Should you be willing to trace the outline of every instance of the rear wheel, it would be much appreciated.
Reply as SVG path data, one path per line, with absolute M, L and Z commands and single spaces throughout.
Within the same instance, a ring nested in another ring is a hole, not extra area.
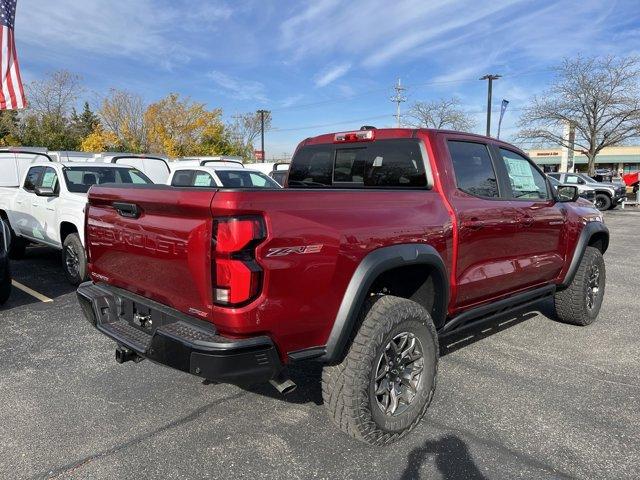
M 564 322 L 584 326 L 593 323 L 596 319 L 600 310 L 604 296 L 606 280 L 606 275 L 604 259 L 602 253 L 597 248 L 587 247 L 573 281 L 566 289 L 556 292 L 555 297 L 555 307 L 558 318 Z
M 71 233 L 64 239 L 62 255 L 63 265 L 65 274 L 69 282 L 73 285 L 78 285 L 87 279 L 87 262 L 84 248 L 77 233 Z
M 412 430 L 423 417 L 431 401 L 435 389 L 438 358 L 438 344 L 436 331 L 429 313 L 417 303 L 403 298 L 388 296 L 374 297 L 366 304 L 361 316 L 361 325 L 343 361 L 337 365 L 325 367 L 323 371 L 323 400 L 333 422 L 346 433 L 360 440 L 373 445 L 385 445 L 402 438 Z
M 605 211 L 611 208 L 612 203 L 611 199 L 607 194 L 599 193 L 596 196 L 596 198 L 595 205 L 597 209 L 601 211 Z

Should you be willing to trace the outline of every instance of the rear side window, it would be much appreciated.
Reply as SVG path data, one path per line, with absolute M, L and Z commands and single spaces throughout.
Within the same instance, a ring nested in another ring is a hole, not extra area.
M 182 187 L 188 187 L 192 186 L 194 176 L 195 172 L 192 170 L 179 170 L 174 173 L 172 180 L 171 186 Z
M 427 186 L 427 181 L 424 163 L 418 140 L 381 140 L 371 143 L 354 144 L 349 146 L 327 144 L 314 146 L 304 147 L 297 153 L 292 162 L 288 178 L 288 187 L 335 187 L 358 188 L 423 188 Z
M 487 146 L 484 144 L 469 142 L 448 140 L 448 146 L 452 161 L 457 185 L 460 190 L 475 196 L 493 198 L 499 196 L 495 171 L 493 165 Z
M 512 151 L 500 148 L 499 150 L 505 165 L 506 169 L 508 175 L 513 197 L 523 199 L 548 199 L 550 196 L 547 188 L 547 184 L 543 174 L 539 171 L 524 157 Z

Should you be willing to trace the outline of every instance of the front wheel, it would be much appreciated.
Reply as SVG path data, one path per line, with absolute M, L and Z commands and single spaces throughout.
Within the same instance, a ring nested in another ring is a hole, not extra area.
M 87 262 L 84 248 L 77 233 L 72 233 L 67 236 L 63 243 L 62 259 L 63 261 L 63 268 L 68 281 L 73 285 L 77 286 L 78 285 L 87 279 Z
M 611 208 L 612 203 L 611 198 L 606 194 L 600 193 L 596 195 L 596 199 L 595 204 L 596 208 L 601 211 L 605 211 Z
M 598 315 L 604 298 L 606 279 L 605 265 L 603 255 L 597 248 L 587 247 L 574 278 L 571 283 L 566 289 L 556 292 L 554 299 L 556 314 L 561 321 L 576 325 L 584 326 L 593 323 Z
M 360 327 L 344 359 L 340 364 L 325 367 L 323 371 L 323 400 L 333 422 L 347 434 L 372 445 L 386 445 L 403 437 L 411 431 L 422 419 L 431 401 L 435 389 L 438 358 L 438 342 L 435 327 L 429 314 L 422 306 L 410 300 L 392 296 L 379 296 L 370 298 L 362 311 Z

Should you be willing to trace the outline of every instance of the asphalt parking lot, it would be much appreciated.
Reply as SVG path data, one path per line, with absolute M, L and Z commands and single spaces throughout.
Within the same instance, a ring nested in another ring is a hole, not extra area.
M 114 344 L 96 331 L 83 319 L 72 288 L 66 284 L 56 251 L 33 247 L 25 260 L 13 263 L 14 279 L 53 301 L 45 302 L 15 288 L 9 303 L 0 309 L 0 478 L 294 478 L 389 479 L 638 478 L 640 463 L 640 271 L 640 211 L 615 211 L 605 215 L 612 241 L 607 256 L 607 292 L 598 323 L 584 329 L 555 322 L 548 304 L 541 304 L 538 312 L 507 318 L 488 327 L 449 340 L 443 347 L 436 395 L 423 423 L 406 439 L 387 448 L 374 448 L 355 442 L 331 425 L 322 406 L 317 369 L 311 366 L 293 371 L 299 387 L 292 395 L 283 398 L 269 385 L 245 389 L 228 385 L 206 385 L 194 377 L 147 362 L 118 365 L 114 360 Z

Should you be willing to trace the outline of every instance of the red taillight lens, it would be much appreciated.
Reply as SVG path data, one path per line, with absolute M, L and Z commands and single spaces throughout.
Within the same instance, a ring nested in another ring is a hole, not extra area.
M 261 217 L 231 217 L 216 220 L 214 229 L 213 254 L 214 303 L 221 305 L 237 307 L 247 303 L 254 299 L 259 293 L 262 282 L 262 271 L 255 259 L 255 247 L 265 239 L 265 230 L 264 223 Z
M 263 225 L 260 218 L 230 218 L 217 221 L 217 228 L 215 240 L 216 244 L 215 248 L 217 253 L 229 253 L 238 252 L 244 249 L 251 242 L 255 240 L 261 240 L 263 237 Z

